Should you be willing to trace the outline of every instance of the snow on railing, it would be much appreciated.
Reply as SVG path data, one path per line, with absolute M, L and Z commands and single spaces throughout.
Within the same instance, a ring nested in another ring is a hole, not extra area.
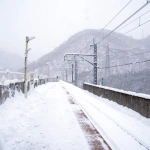
M 24 81 L 24 73 L 16 72 L 12 72 L 7 70 L 5 71 L 0 71 L 0 84 L 6 84 L 6 85 L 10 83 L 20 82 Z M 42 75 L 34 74 L 34 79 L 36 80 L 41 79 L 45 79 L 49 76 L 45 75 Z M 31 77 L 30 74 L 30 73 L 28 73 L 27 78 L 29 81 Z
M 0 83 L 3 84 L 9 84 L 9 83 L 14 82 L 21 81 L 19 82 L 24 81 L 24 73 L 17 72 L 5 71 L 0 71 Z M 28 76 L 29 78 L 29 75 Z

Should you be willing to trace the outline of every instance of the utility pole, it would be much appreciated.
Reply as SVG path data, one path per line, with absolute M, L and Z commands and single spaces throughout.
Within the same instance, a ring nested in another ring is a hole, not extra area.
M 78 69 L 77 71 L 77 64 L 76 55 L 74 56 L 75 68 L 75 84 L 77 87 L 77 79 L 78 81 L 77 73 Z
M 94 56 L 93 63 L 93 84 L 97 85 L 97 43 L 96 45 L 93 37 L 93 45 L 89 45 L 93 47 L 94 47 L 94 51 L 93 52 Z
M 73 63 L 72 65 L 72 84 L 73 82 Z
M 24 90 L 25 98 L 27 98 L 27 63 L 28 49 L 28 37 L 26 37 L 26 44 L 25 57 L 25 75 L 24 73 L 25 78 L 24 76 L 25 80 L 24 83 L 25 81 L 24 86 Z
M 110 60 L 109 49 L 109 45 L 107 45 L 106 50 L 106 56 L 105 69 L 105 77 L 108 77 L 110 74 L 110 67 L 109 69 L 110 65 Z
M 65 70 L 66 72 L 66 83 L 67 81 L 67 69 Z
M 49 80 L 49 62 L 46 63 L 47 69 L 47 83 Z
M 64 71 L 62 71 L 63 79 L 64 81 Z
M 28 42 L 31 40 L 35 39 L 35 37 L 30 37 L 26 36 L 26 43 L 25 56 L 25 68 L 24 81 L 24 95 L 26 99 L 27 97 L 27 62 L 28 52 L 32 49 L 28 49 Z

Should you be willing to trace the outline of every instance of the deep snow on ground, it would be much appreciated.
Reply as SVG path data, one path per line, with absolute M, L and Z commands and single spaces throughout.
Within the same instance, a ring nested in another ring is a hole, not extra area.
M 17 93 L 14 98 L 8 98 L 4 104 L 0 106 L 0 150 L 42 150 L 40 149 L 49 150 L 70 150 L 89 149 L 88 145 L 83 132 L 80 127 L 69 105 L 68 101 L 68 97 L 65 91 L 61 86 L 60 83 L 47 83 L 49 84 L 39 86 L 29 94 L 28 99 L 24 98 L 23 94 Z
M 35 89 L 29 94 L 28 99 L 25 99 L 23 94 L 17 92 L 14 98 L 8 98 L 4 104 L 0 106 L 0 150 L 39 150 L 43 149 L 48 150 L 54 150 L 58 149 L 65 150 L 85 150 L 90 149 L 84 134 L 79 125 L 73 112 L 68 101 L 68 95 L 66 94 L 66 90 L 71 94 L 76 102 L 85 113 L 100 133 L 111 147 L 114 150 L 120 149 L 121 150 L 139 150 L 150 149 L 150 120 L 131 110 L 116 103 L 100 97 L 94 95 L 88 92 L 78 88 L 70 84 L 61 81 L 57 83 L 50 83 L 40 86 Z M 62 87 L 66 88 L 65 91 Z
M 87 91 L 85 91 L 65 82 L 61 82 L 63 85 L 71 94 L 80 106 L 84 111 L 100 133 L 101 133 L 106 140 L 108 144 L 113 148 L 111 149 L 132 150 L 143 150 L 150 149 L 150 119 L 148 119 L 142 116 L 138 113 L 132 110 L 117 104 L 117 103 L 108 100 L 97 96 L 92 94 Z

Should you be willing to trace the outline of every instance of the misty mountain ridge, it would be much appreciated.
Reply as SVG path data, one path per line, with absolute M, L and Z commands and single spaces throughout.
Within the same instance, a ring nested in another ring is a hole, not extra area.
M 147 48 L 150 48 L 150 34 L 149 36 L 143 39 L 142 40 L 143 44 L 147 46 Z
M 136 62 L 140 62 L 146 60 L 150 58 L 150 52 L 144 53 L 149 50 L 149 40 L 150 36 L 144 39 L 140 40 L 134 39 L 131 37 L 118 33 L 113 33 L 107 38 L 101 42 L 97 46 L 97 55 L 98 67 L 104 69 L 98 69 L 98 85 L 102 77 L 106 78 L 108 76 L 123 74 L 131 72 L 135 73 L 149 68 L 150 63 L 140 63 L 136 64 Z M 40 74 L 47 74 L 47 68 L 46 63 L 49 62 L 50 77 L 54 77 L 58 76 L 62 79 L 66 80 L 66 71 L 62 68 L 71 68 L 71 64 L 72 62 L 64 61 L 64 55 L 67 53 L 93 54 L 93 49 L 89 47 L 91 46 L 93 37 L 95 37 L 95 43 L 99 42 L 102 38 L 110 32 L 109 30 L 104 30 L 103 32 L 99 32 L 102 30 L 90 29 L 88 30 L 84 30 L 72 36 L 66 41 L 56 48 L 51 52 L 43 56 L 39 59 L 29 64 L 28 70 Z M 93 79 L 93 66 L 88 63 L 84 61 L 78 61 L 78 85 L 81 86 L 84 81 L 92 83 Z M 109 45 L 109 49 L 110 65 L 109 74 L 106 74 L 106 52 Z M 67 70 L 67 80 L 71 83 L 71 70 Z M 110 67 L 125 64 L 129 63 L 133 63 L 135 65 L 125 65 L 121 67 Z M 93 57 L 85 57 L 88 61 L 93 62 Z
M 24 59 L 20 56 L 16 54 L 5 51 L 1 49 L 0 50 L 0 70 L 2 71 L 6 71 L 8 69 L 11 71 L 17 71 L 21 68 L 23 67 L 24 63 Z
M 111 31 L 107 30 L 104 30 L 104 33 L 98 34 L 100 30 L 95 30 L 89 29 L 91 30 L 85 30 L 75 34 L 75 35 L 72 36 L 65 42 L 51 52 L 43 56 L 39 59 L 29 64 L 29 70 L 33 70 L 38 69 L 44 67 L 46 63 L 46 62 L 50 62 L 50 68 L 52 73 L 54 69 L 55 70 L 60 71 L 56 69 L 61 67 L 63 67 L 68 64 L 64 63 L 64 54 L 69 53 L 76 53 L 89 54 L 93 54 L 93 50 L 89 48 L 92 43 L 92 39 L 96 36 L 96 38 L 95 43 L 101 40 L 103 35 L 105 32 L 105 35 Z M 135 53 L 142 52 L 148 49 L 148 46 L 143 44 L 144 45 L 140 44 L 143 42 L 139 42 L 139 40 L 134 39 L 130 37 L 123 35 L 116 40 L 111 40 L 121 35 L 120 33 L 114 33 L 105 40 L 102 42 L 105 43 L 109 42 L 110 52 L 110 58 L 111 56 L 114 60 L 115 56 L 117 59 L 118 57 Z M 98 66 L 100 67 L 104 67 L 105 62 L 105 58 L 106 48 L 99 45 L 97 46 L 98 58 Z M 121 49 L 120 50 L 112 51 L 111 51 L 111 48 Z M 83 65 L 83 66 L 84 67 L 80 66 L 82 68 L 89 67 Z M 47 71 L 43 68 L 44 72 Z M 80 62 L 86 64 L 88 63 L 82 62 Z M 122 61 L 123 60 L 119 60 L 118 62 Z M 92 57 L 91 61 L 93 59 Z

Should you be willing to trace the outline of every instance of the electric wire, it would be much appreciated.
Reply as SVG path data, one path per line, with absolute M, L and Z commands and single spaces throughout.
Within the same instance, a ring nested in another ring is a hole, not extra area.
M 139 53 L 136 53 L 132 55 L 126 55 L 125 57 L 121 57 L 113 59 L 110 60 L 113 61 L 114 61 L 125 58 L 126 57 L 133 57 L 134 56 L 143 54 L 148 53 L 150 52 L 150 50 L 148 51 L 143 52 Z
M 114 38 L 100 46 L 104 46 L 110 42 L 114 40 L 119 38 L 119 37 L 123 36 L 132 31 L 150 22 L 150 20 L 146 21 L 144 23 L 140 24 L 136 27 L 135 27 L 128 31 L 120 35 L 115 38 Z M 106 56 L 106 54 L 101 54 L 104 56 Z M 150 10 L 148 11 L 149 13 L 150 11 Z M 119 50 L 119 49 L 118 48 L 118 50 Z M 120 50 L 121 50 L 121 49 L 120 48 Z M 125 51 L 125 50 L 124 49 L 124 51 Z
M 106 67 L 100 67 L 102 68 L 99 67 L 98 69 L 102 69 L 111 68 L 124 66 L 136 64 L 147 62 L 149 62 L 150 60 L 150 59 L 147 60 L 139 61 L 132 63 L 133 62 L 124 64 L 117 65 Z
M 105 26 L 104 26 L 96 36 L 93 37 L 95 38 L 109 25 L 121 12 L 133 1 L 131 0 L 117 13 Z M 90 47 L 89 51 L 91 49 Z M 91 42 L 90 41 L 90 43 L 91 43 Z
M 140 24 L 136 27 L 120 35 L 115 38 L 111 39 L 111 40 L 103 44 L 102 46 L 104 46 L 109 43 L 109 42 L 119 38 L 120 37 L 126 35 L 126 34 L 131 32 L 132 31 L 133 31 L 138 28 L 150 22 L 150 20 L 149 20 L 145 22 L 141 24 Z
M 98 34 L 99 34 L 113 21 L 125 8 L 133 1 L 131 0 L 117 13 L 104 27 L 103 26 L 103 30 L 102 28 L 101 30 Z M 95 39 L 97 35 L 94 37 Z
M 99 44 L 101 42 L 113 33 L 120 27 L 130 19 L 136 14 L 150 3 L 149 1 L 146 1 L 148 2 L 143 5 L 131 15 L 121 23 L 111 31 L 104 37 L 98 42 L 95 44 Z
M 126 34 L 140 27 L 141 26 L 142 26 L 150 22 L 150 20 L 147 21 L 141 24 L 138 24 L 140 25 L 124 33 L 125 34 Z
M 120 28 L 117 30 L 115 31 L 117 32 L 121 30 L 132 23 L 145 15 L 150 12 L 150 10 L 148 10 L 148 11 L 138 17 L 127 24 L 121 28 Z
M 116 58 L 112 59 L 109 60 L 114 61 L 128 57 L 132 57 L 138 55 L 144 54 L 145 53 L 149 53 L 150 51 L 149 49 L 149 51 L 145 51 L 143 52 L 137 53 L 130 55 L 128 55 Z M 99 62 L 104 62 L 105 60 L 101 61 Z M 105 56 L 107 56 L 106 54 Z
M 142 17 L 148 13 L 150 12 L 150 10 L 148 10 L 148 11 L 138 17 L 124 26 L 116 31 L 116 32 L 122 30 L 124 28 L 138 19 Z M 111 21 L 114 21 L 112 20 L 116 18 L 115 17 L 118 17 L 116 16 L 120 14 L 119 13 L 126 7 L 127 7 L 127 4 L 128 6 L 131 1 L 129 1 L 120 12 L 108 23 L 100 32 L 101 34 L 101 31 L 105 29 L 108 25 L 109 24 L 110 24 Z M 130 32 L 143 25 L 149 22 L 149 21 L 146 22 L 142 24 L 138 24 L 140 25 L 136 27 L 131 30 L 130 30 L 123 34 L 126 34 Z M 138 12 L 150 3 L 148 0 L 146 4 L 145 4 L 140 8 L 135 12 L 137 13 Z M 103 44 L 102 46 L 103 46 L 108 43 L 110 42 L 110 41 L 108 42 Z M 112 42 L 113 40 L 118 38 L 118 37 L 111 40 Z M 124 35 L 120 35 L 119 37 L 120 37 Z M 101 42 L 99 41 L 97 44 L 98 44 Z M 132 13 L 132 15 L 130 17 L 134 15 Z M 101 41 L 104 40 L 103 38 Z

